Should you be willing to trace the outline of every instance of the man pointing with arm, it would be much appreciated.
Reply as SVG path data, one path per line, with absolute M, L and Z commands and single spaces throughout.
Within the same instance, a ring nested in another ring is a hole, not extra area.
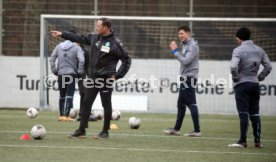
M 90 45 L 91 51 L 89 55 L 88 74 L 88 79 L 92 81 L 93 84 L 88 86 L 85 93 L 82 116 L 79 127 L 74 133 L 69 135 L 69 138 L 86 138 L 86 132 L 85 128 L 87 127 L 92 105 L 95 100 L 98 93 L 100 93 L 103 109 L 104 107 L 104 122 L 103 127 L 99 134 L 94 138 L 108 138 L 109 136 L 108 130 L 110 129 L 110 123 L 112 112 L 112 106 L 111 99 L 113 87 L 112 85 L 114 80 L 116 80 L 125 76 L 129 69 L 131 64 L 131 60 L 126 49 L 121 41 L 115 36 L 113 31 L 111 28 L 111 23 L 110 19 L 106 18 L 101 18 L 97 20 L 96 26 L 97 34 L 79 35 L 74 34 L 69 32 L 52 31 L 52 35 L 55 37 L 59 36 L 63 38 L 83 44 Z M 121 60 L 122 63 L 118 70 L 115 69 L 119 60 Z

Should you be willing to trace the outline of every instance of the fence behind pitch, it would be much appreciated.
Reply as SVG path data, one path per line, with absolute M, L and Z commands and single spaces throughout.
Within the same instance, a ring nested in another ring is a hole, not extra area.
M 124 105 L 131 110 L 133 105 L 139 104 L 141 98 L 145 97 L 146 110 L 175 111 L 177 96 L 177 76 L 179 69 L 179 64 L 169 53 L 168 43 L 172 40 L 177 40 L 177 29 L 179 26 L 192 24 L 193 37 L 198 41 L 200 48 L 200 73 L 199 88 L 197 89 L 198 97 L 198 101 L 201 107 L 206 107 L 213 112 L 224 113 L 234 113 L 236 110 L 233 96 L 231 93 L 231 79 L 229 79 L 229 67 L 228 63 L 231 58 L 232 51 L 237 45 L 235 41 L 235 33 L 238 28 L 244 26 L 249 27 L 252 32 L 252 38 L 254 42 L 264 48 L 272 61 L 276 61 L 276 44 L 275 40 L 276 34 L 276 19 L 232 18 L 188 18 L 166 17 L 122 17 L 110 16 L 115 34 L 123 41 L 133 59 L 133 63 L 131 69 L 126 78 L 130 80 L 128 84 L 134 85 L 132 89 L 124 88 L 123 90 L 117 87 L 122 84 L 117 82 L 114 93 L 117 97 L 131 96 L 128 100 L 131 103 Z M 86 34 L 95 32 L 95 22 L 100 16 L 41 15 L 41 66 L 40 77 L 41 81 L 49 74 L 47 57 L 51 54 L 53 48 L 63 39 L 58 39 L 51 37 L 50 30 L 59 30 L 61 31 L 74 29 L 80 34 Z M 263 83 L 263 98 L 265 107 L 270 110 L 275 103 L 274 99 L 276 91 L 274 70 L 266 82 Z M 51 99 L 49 100 L 45 87 L 41 83 L 40 102 L 40 107 L 47 107 L 48 104 L 57 106 L 56 102 Z M 228 87 L 222 88 L 220 84 L 215 82 L 220 78 L 225 79 Z M 152 76 L 157 79 L 157 86 L 155 89 L 149 80 Z M 211 81 L 213 77 L 212 87 L 206 87 L 206 80 Z M 118 108 L 119 106 L 125 103 L 118 103 Z

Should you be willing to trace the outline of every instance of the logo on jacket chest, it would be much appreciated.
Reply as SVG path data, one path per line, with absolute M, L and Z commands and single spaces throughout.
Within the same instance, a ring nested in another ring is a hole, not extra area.
M 99 41 L 98 40 L 95 44 L 95 45 L 98 49 L 101 42 Z
M 109 53 L 110 49 L 110 42 L 106 42 L 105 45 L 102 45 L 101 50 L 102 52 Z

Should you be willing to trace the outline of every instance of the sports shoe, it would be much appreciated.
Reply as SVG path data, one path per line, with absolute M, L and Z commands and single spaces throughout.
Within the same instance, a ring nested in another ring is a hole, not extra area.
M 109 133 L 104 131 L 101 131 L 99 134 L 93 137 L 95 139 L 107 139 L 109 137 Z
M 184 136 L 191 137 L 201 137 L 202 133 L 201 135 L 201 132 L 197 132 L 194 131 L 184 134 Z
M 63 116 L 59 116 L 57 120 L 60 121 L 65 121 L 63 120 L 67 117 Z
M 179 136 L 180 135 L 180 131 L 178 130 L 173 129 L 175 128 L 169 128 L 167 129 L 162 131 L 165 133 L 169 135 L 174 135 Z
M 69 135 L 68 138 L 78 138 L 82 139 L 86 138 L 86 131 L 84 131 L 86 130 L 82 131 L 78 129 L 79 130 L 77 130 L 72 134 Z
M 260 143 L 255 143 L 255 147 L 258 148 L 263 148 L 265 146 L 263 144 L 259 142 Z
M 71 122 L 76 121 L 70 117 L 64 117 L 64 120 L 62 121 L 67 121 Z
M 228 147 L 235 147 L 246 148 L 247 147 L 247 143 L 245 142 L 241 142 L 237 141 L 239 142 L 233 144 L 229 144 Z

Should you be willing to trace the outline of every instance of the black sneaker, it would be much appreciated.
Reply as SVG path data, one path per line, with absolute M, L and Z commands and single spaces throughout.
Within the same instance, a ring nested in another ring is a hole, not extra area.
M 255 147 L 258 148 L 263 148 L 264 146 L 262 143 L 258 142 L 256 144 L 255 142 Z
M 86 138 L 86 131 L 84 131 L 86 130 L 82 131 L 78 129 L 79 130 L 77 130 L 72 134 L 69 135 L 68 138 L 78 138 L 82 139 Z
M 109 133 L 104 131 L 101 131 L 99 134 L 93 137 L 95 139 L 107 139 L 109 137 Z

